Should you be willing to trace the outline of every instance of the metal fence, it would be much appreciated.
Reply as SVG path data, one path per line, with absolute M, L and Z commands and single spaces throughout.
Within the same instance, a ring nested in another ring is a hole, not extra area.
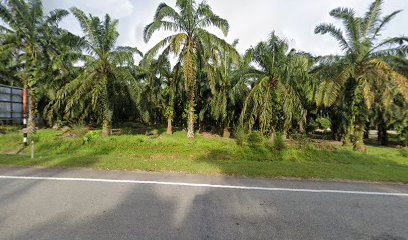
M 7 121 L 7 120 L 15 122 L 21 122 L 23 118 L 23 89 L 21 88 L 3 85 L 0 84 L 0 121 Z

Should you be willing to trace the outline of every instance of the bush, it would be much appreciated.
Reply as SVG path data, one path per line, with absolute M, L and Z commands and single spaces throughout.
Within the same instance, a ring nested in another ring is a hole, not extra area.
M 319 128 L 325 130 L 331 127 L 331 123 L 330 119 L 326 118 L 318 118 L 317 120 L 316 118 L 316 123 L 317 123 Z
M 275 133 L 272 140 L 273 140 L 273 148 L 278 151 L 284 150 L 286 147 L 286 145 L 283 138 L 281 133 Z
M 246 135 L 245 137 L 245 132 L 243 128 L 241 127 L 237 127 L 234 132 L 234 135 L 237 145 L 242 146 L 244 145 L 245 139 Z
M 258 147 L 262 145 L 264 141 L 264 138 L 262 134 L 258 131 L 252 131 L 247 137 L 248 145 L 249 143 L 250 147 Z
M 400 152 L 401 156 L 406 157 L 408 157 L 408 149 L 401 149 Z
M 398 140 L 400 141 L 403 146 L 408 146 L 408 126 L 401 126 L 397 128 L 398 133 L 399 132 L 398 136 Z
M 83 138 L 83 144 L 86 144 L 90 142 L 95 139 L 99 138 L 100 136 L 100 134 L 98 132 L 94 131 L 89 131 Z
M 160 135 L 160 131 L 157 129 L 152 129 L 146 132 L 147 137 L 148 136 L 156 136 Z
M 308 133 L 312 133 L 318 128 L 318 124 L 312 119 L 310 119 L 307 123 L 306 128 L 306 132 Z

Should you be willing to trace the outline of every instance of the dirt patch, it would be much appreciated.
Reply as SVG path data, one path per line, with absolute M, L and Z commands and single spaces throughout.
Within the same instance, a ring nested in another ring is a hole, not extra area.
M 60 136 L 64 138 L 74 138 L 79 137 L 85 135 L 88 131 L 89 133 L 89 129 L 88 127 L 80 128 L 73 128 L 65 127 L 61 129 L 62 134 L 61 132 Z
M 219 135 L 215 134 L 214 134 L 207 132 L 202 132 L 201 135 L 206 138 L 215 139 L 223 138 Z
M 151 156 L 150 154 L 150 159 L 155 160 L 171 159 L 175 159 L 178 157 L 174 154 L 152 154 Z
M 71 132 L 66 132 L 61 135 L 61 136 L 65 138 L 73 138 L 77 136 L 77 135 Z
M 24 155 L 25 153 L 25 148 L 23 148 L 19 150 L 8 150 L 2 151 L 0 152 L 1 154 L 12 155 Z
M 315 144 L 315 146 L 317 149 L 326 150 L 330 150 L 334 151 L 339 149 L 337 147 L 333 145 L 323 144 Z

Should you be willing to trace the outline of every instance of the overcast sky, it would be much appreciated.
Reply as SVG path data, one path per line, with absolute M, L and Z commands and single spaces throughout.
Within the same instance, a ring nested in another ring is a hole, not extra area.
M 329 11 L 340 6 L 354 8 L 360 15 L 365 13 L 372 0 L 207 0 L 215 13 L 228 20 L 230 26 L 230 30 L 227 40 L 231 42 L 235 39 L 240 39 L 238 50 L 242 53 L 248 48 L 262 40 L 266 39 L 273 30 L 290 41 L 292 47 L 318 55 L 338 53 L 337 43 L 328 36 L 315 35 L 313 32 L 316 25 L 323 22 L 334 22 L 329 15 Z M 155 11 L 160 2 L 165 2 L 174 8 L 175 0 L 43 0 L 45 9 L 49 11 L 56 8 L 68 8 L 75 6 L 86 12 L 99 16 L 109 13 L 114 18 L 119 19 L 119 30 L 120 36 L 117 45 L 137 47 L 144 52 L 169 33 L 156 33 L 148 44 L 144 43 L 142 35 L 144 26 L 151 22 Z M 408 35 L 408 0 L 385 0 L 383 13 L 387 14 L 395 10 L 403 9 L 404 11 L 393 20 L 384 33 L 384 37 L 393 36 Z M 76 34 L 81 34 L 78 22 L 71 15 L 60 24 Z M 215 32 L 218 36 L 222 36 L 220 32 Z

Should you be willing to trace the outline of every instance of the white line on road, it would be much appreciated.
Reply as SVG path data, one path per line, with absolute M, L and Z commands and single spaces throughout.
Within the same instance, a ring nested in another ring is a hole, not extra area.
M 223 185 L 202 184 L 196 183 L 167 182 L 155 181 L 128 180 L 102 179 L 80 178 L 67 178 L 45 177 L 14 176 L 0 176 L 0 179 L 28 180 L 34 180 L 57 181 L 66 181 L 89 182 L 96 182 L 115 183 L 138 184 L 168 185 L 176 186 L 199 187 L 209 188 L 230 189 L 250 190 L 271 191 L 296 192 L 319 193 L 330 193 L 347 194 L 368 195 L 387 196 L 391 196 L 408 197 L 408 193 L 392 192 L 379 192 L 357 191 L 336 190 L 318 189 L 307 189 L 285 188 L 273 188 L 263 187 L 245 186 Z

